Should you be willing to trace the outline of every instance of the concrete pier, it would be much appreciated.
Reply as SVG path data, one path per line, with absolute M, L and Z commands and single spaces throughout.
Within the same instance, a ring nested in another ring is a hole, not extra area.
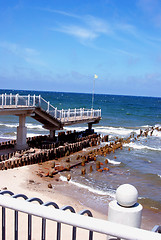
M 2 94 L 0 97 L 0 115 L 14 115 L 19 116 L 19 125 L 17 128 L 17 140 L 16 149 L 23 149 L 27 148 L 26 138 L 27 134 L 27 127 L 25 126 L 26 116 L 29 116 L 40 122 L 44 127 L 50 131 L 50 137 L 53 138 L 55 137 L 55 130 L 62 130 L 64 126 L 69 126 L 75 124 L 88 123 L 89 130 L 91 130 L 93 124 L 99 123 L 101 116 L 101 110 L 99 109 L 96 110 L 92 109 L 81 109 L 83 108 L 78 109 L 58 110 L 57 107 L 52 106 L 48 100 L 48 102 L 39 96 L 34 95 L 22 96 L 18 94 L 14 95 L 10 94 Z
M 17 128 L 17 138 L 16 149 L 24 149 L 28 147 L 27 142 L 26 144 L 27 131 L 27 127 L 25 126 L 26 120 L 26 115 L 19 115 L 19 126 Z

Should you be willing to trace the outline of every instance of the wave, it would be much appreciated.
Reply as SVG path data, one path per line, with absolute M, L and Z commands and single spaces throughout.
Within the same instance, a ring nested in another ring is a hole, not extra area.
M 95 189 L 86 185 L 76 182 L 72 180 L 71 180 L 68 182 L 80 188 L 86 189 L 87 190 L 95 194 L 106 196 L 111 196 L 109 197 L 115 198 L 115 190 L 109 190 L 106 192 L 105 192 L 101 190 Z M 62 181 L 67 181 L 67 178 L 61 175 L 60 178 Z
M 19 123 L 12 124 L 0 123 L 0 126 L 4 127 L 13 128 L 17 128 L 18 124 Z
M 27 133 L 27 137 L 34 137 L 42 135 L 43 134 L 37 134 L 39 133 L 35 134 L 37 133 Z
M 158 177 L 161 178 L 161 175 L 158 174 Z
M 11 135 L 5 134 L 1 135 L 0 138 L 1 139 L 15 140 L 16 140 L 16 134 L 15 132 L 14 136 L 10 134 Z M 27 137 L 33 137 L 43 135 L 41 134 L 31 133 L 27 133 Z
M 107 159 L 108 161 L 108 163 L 115 165 L 120 165 L 121 163 L 121 162 L 113 160 Z
M 135 134 L 139 134 L 139 131 L 141 130 L 137 129 L 128 128 L 120 127 L 112 127 L 104 126 L 100 126 L 98 127 L 94 127 L 94 130 L 98 133 L 105 135 L 108 134 L 106 135 L 110 135 L 110 137 L 115 136 L 125 137 L 130 136 L 130 134 L 134 133 Z
M 28 129 L 36 129 L 44 131 L 44 130 L 47 131 L 47 130 L 43 128 L 43 126 L 39 124 L 40 125 L 37 124 L 27 123 L 26 126 Z
M 8 136 L 3 135 L 5 136 L 0 136 L 0 139 L 3 139 L 4 141 L 9 140 L 15 140 L 16 138 L 16 136 L 10 136 L 6 135 Z
M 77 132 L 82 131 L 84 131 L 88 128 L 86 127 L 77 127 L 79 126 L 75 127 L 70 126 L 68 127 L 64 127 L 64 130 L 68 131 L 72 131 L 76 130 Z
M 103 126 L 93 126 L 94 131 L 98 133 L 99 134 L 108 135 L 106 134 L 111 135 L 127 136 L 131 134 L 132 133 L 139 134 L 140 129 L 133 129 L 121 127 L 117 127 Z M 67 127 L 63 128 L 66 130 L 70 130 L 83 131 L 87 129 L 87 127 L 73 127 L 69 126 L 71 127 Z
M 29 129 L 34 129 L 39 130 L 46 131 L 48 130 L 44 129 L 42 125 L 38 124 L 26 123 L 26 125 L 25 126 Z M 17 123 L 2 123 L 1 121 L 0 126 L 10 128 L 17 128 L 19 124 Z
M 141 150 L 143 149 L 155 151 L 161 151 L 161 148 L 157 148 L 151 147 L 144 145 L 143 145 L 139 143 L 140 144 L 129 142 L 131 143 L 128 143 L 124 144 L 124 147 L 130 147 L 134 149 Z
M 161 138 L 161 131 L 154 130 L 152 136 L 158 137 Z

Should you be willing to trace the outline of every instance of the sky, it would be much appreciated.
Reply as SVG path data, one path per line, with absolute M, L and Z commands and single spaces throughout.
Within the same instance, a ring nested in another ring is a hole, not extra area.
M 101 94 L 131 95 L 140 96 L 148 96 L 161 97 L 161 0 L 0 0 L 0 89 L 42 90 L 43 91 L 74 92 L 91 93 L 94 86 L 94 92 Z M 94 78 L 95 73 L 99 78 Z

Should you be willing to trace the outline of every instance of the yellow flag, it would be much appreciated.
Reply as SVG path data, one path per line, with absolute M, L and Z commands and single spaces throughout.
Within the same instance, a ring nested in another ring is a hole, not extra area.
M 95 74 L 94 77 L 95 79 L 99 77 Z

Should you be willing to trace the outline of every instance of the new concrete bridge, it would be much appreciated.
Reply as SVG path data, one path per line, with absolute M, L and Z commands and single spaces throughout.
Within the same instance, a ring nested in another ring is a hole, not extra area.
M 0 95 L 0 115 L 14 115 L 19 116 L 19 125 L 17 128 L 17 149 L 22 149 L 27 147 L 26 139 L 27 133 L 27 128 L 25 125 L 26 120 L 26 116 L 30 116 L 38 121 L 42 124 L 44 128 L 48 129 L 50 132 L 50 136 L 53 137 L 55 136 L 55 130 L 61 130 L 65 126 L 74 125 L 72 124 L 88 123 L 88 128 L 91 129 L 93 124 L 99 123 L 101 116 L 101 110 L 87 109 L 82 108 L 78 109 L 58 110 L 57 108 L 51 105 L 49 101 L 47 101 L 41 97 L 41 95 L 38 96 L 34 95 L 33 96 L 29 95 L 26 96 L 17 94 L 15 95 L 11 94 L 7 95 L 6 93 Z

